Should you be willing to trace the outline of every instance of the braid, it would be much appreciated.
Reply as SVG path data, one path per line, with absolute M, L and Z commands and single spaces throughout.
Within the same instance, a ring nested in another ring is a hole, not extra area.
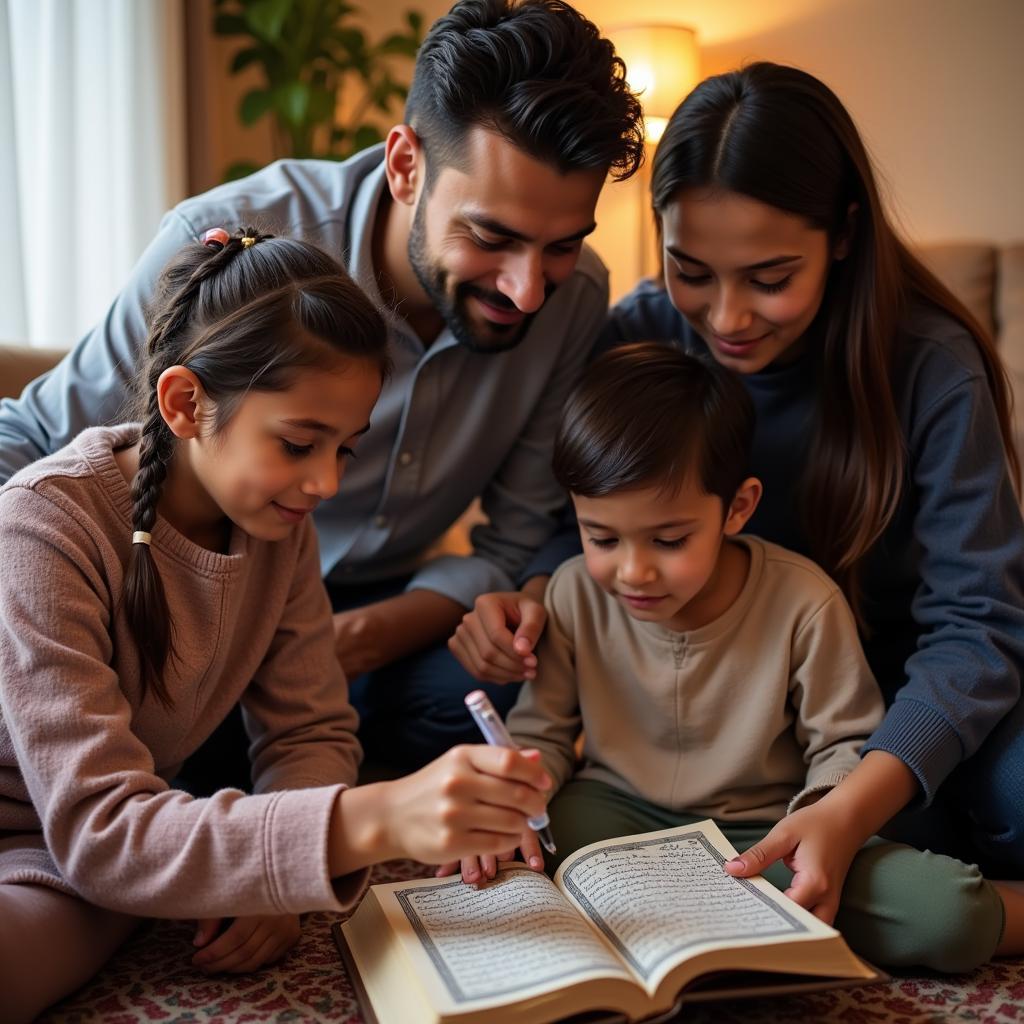
M 169 709 L 173 704 L 162 677 L 168 660 L 174 657 L 173 625 L 162 580 L 150 546 L 143 543 L 132 543 L 124 588 L 124 605 L 128 626 L 135 638 L 140 655 L 143 698 L 150 688 L 164 707 Z M 154 386 L 151 390 L 150 413 L 143 427 L 139 445 L 139 465 L 131 486 L 133 531 L 151 532 L 156 518 L 156 510 L 173 448 L 173 438 L 160 413 Z
M 159 409 L 157 383 L 163 370 L 177 362 L 182 348 L 181 341 L 194 317 L 202 283 L 215 276 L 245 248 L 268 237 L 248 229 L 232 238 L 217 252 L 210 252 L 153 319 L 147 346 L 147 366 L 143 376 L 146 398 L 143 424 L 139 442 L 138 467 L 131 486 L 133 531 L 152 532 L 159 501 L 174 448 L 174 438 Z M 163 583 L 149 544 L 133 542 L 126 573 L 123 600 L 126 620 L 140 654 L 142 698 L 150 689 L 165 708 L 169 709 L 174 705 L 162 677 L 168 661 L 174 658 L 174 631 Z

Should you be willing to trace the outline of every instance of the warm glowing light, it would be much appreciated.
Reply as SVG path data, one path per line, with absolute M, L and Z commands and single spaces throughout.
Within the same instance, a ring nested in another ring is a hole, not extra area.
M 649 116 L 645 118 L 645 132 L 647 141 L 655 144 L 659 142 L 667 127 L 668 122 L 668 118 Z
M 608 28 L 606 32 L 626 66 L 627 81 L 640 96 L 645 115 L 648 141 L 655 142 L 661 137 L 670 116 L 700 78 L 698 50 L 694 30 L 682 26 L 645 24 Z

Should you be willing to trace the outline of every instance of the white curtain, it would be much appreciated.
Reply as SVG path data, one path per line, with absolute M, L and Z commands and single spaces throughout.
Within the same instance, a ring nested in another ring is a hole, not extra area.
M 156 229 L 162 213 L 186 194 L 182 4 L 177 0 L 0 0 L 0 226 L 0 341 L 67 348 L 102 315 Z

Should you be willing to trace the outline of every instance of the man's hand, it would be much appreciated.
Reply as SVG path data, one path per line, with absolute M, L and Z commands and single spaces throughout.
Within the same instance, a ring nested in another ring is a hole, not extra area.
M 441 594 L 423 589 L 414 589 L 384 600 L 333 615 L 337 657 L 349 679 L 374 670 L 438 643 L 448 637 L 464 611 L 464 606 Z
M 386 634 L 381 622 L 383 617 L 379 610 L 385 601 L 333 615 L 336 653 L 348 680 L 382 666 L 391 660 L 385 653 L 383 639 Z
M 546 623 L 546 612 L 539 600 L 546 578 L 536 578 L 542 582 L 531 581 L 523 591 L 490 593 L 478 597 L 473 610 L 465 615 L 448 643 L 451 652 L 474 678 L 484 682 L 505 683 L 536 678 L 537 659 L 533 651 Z

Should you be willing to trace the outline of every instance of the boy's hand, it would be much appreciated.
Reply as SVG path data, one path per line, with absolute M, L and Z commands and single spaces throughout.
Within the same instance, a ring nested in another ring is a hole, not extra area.
M 780 821 L 764 839 L 725 865 L 726 872 L 735 877 L 747 877 L 760 873 L 780 859 L 795 874 L 785 894 L 827 924 L 831 924 L 837 912 L 844 882 L 852 861 L 862 844 L 862 838 L 847 828 L 831 812 L 831 806 L 827 800 L 799 809 Z
M 543 604 L 525 591 L 486 593 L 476 599 L 473 610 L 465 615 L 448 642 L 449 650 L 473 677 L 483 682 L 506 683 L 535 678 L 537 661 L 533 651 L 545 625 L 546 613 Z
M 281 959 L 298 941 L 302 929 L 298 915 L 269 915 L 237 918 L 218 936 L 222 918 L 198 920 L 193 945 L 202 948 L 192 957 L 192 964 L 205 973 L 247 973 Z
M 471 856 L 496 855 L 515 846 L 528 828 L 526 818 L 542 814 L 552 782 L 535 752 L 478 745 L 464 745 L 455 747 L 414 774 L 383 784 L 386 847 L 396 850 L 395 855 L 409 857 L 425 863 L 444 863 Z
M 495 879 L 500 863 L 515 860 L 515 850 L 508 850 L 496 855 L 474 856 L 464 857 L 459 861 L 452 861 L 440 865 L 435 872 L 435 877 L 444 877 L 452 874 L 459 869 L 464 883 L 478 886 L 485 881 Z M 541 873 L 544 869 L 544 862 L 537 834 L 531 829 L 527 829 L 521 837 L 519 847 L 521 858 L 533 870 Z

